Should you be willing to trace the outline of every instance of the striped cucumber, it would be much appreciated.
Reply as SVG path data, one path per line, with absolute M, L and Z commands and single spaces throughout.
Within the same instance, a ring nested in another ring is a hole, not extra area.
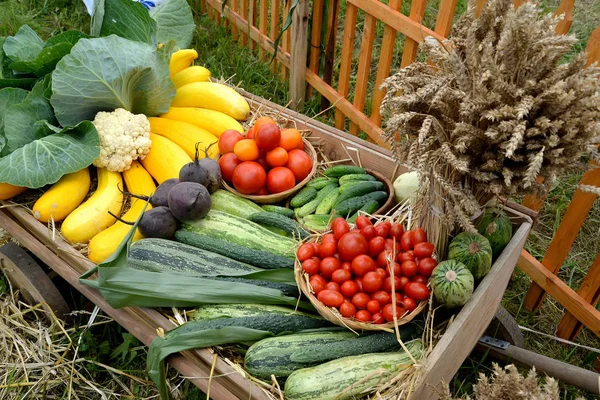
M 237 318 L 261 316 L 272 315 L 288 315 L 293 314 L 303 316 L 317 316 L 280 306 L 273 305 L 253 304 L 216 304 L 214 305 L 205 305 L 197 308 L 194 312 L 192 318 L 194 320 L 210 320 L 220 318 Z
M 346 184 L 346 183 L 362 181 L 373 181 L 377 180 L 373 175 L 367 174 L 348 174 L 350 175 L 345 175 L 339 178 L 339 184 L 342 185 Z
M 248 217 L 249 220 L 267 227 L 274 227 L 280 229 L 286 234 L 303 239 L 309 236 L 309 233 L 295 221 L 280 214 L 263 211 L 253 214 Z
M 366 174 L 366 172 L 363 168 L 355 166 L 345 165 L 337 165 L 339 166 L 334 166 L 327 169 L 322 173 L 328 177 L 339 178 L 345 175 L 356 174 Z
M 314 199 L 317 195 L 318 190 L 314 188 L 310 187 L 304 187 L 292 198 L 290 202 L 290 206 L 294 208 L 300 207 L 306 204 Z
M 265 211 L 276 213 L 283 215 L 289 218 L 294 218 L 294 214 L 293 210 L 288 208 L 275 205 L 262 205 L 261 208 Z
M 252 214 L 263 210 L 255 203 L 249 200 L 236 195 L 226 190 L 219 189 L 211 194 L 211 209 L 224 212 L 233 215 L 243 218 L 246 218 Z
M 322 201 L 320 202 L 315 211 L 315 214 L 327 214 L 330 212 L 332 207 L 340 196 L 340 188 L 334 188 L 325 196 L 324 196 Z

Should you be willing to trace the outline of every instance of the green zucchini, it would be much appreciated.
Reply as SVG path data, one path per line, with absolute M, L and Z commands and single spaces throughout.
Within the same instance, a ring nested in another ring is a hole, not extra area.
M 286 380 L 284 393 L 286 400 L 313 400 L 348 399 L 363 396 L 365 391 L 372 390 L 380 383 L 386 382 L 414 363 L 409 354 L 403 351 L 389 353 L 372 353 L 346 357 L 324 363 L 314 367 L 301 369 L 294 372 Z M 424 348 L 423 343 L 419 339 L 406 343 L 406 347 L 416 361 L 421 358 Z
M 364 195 L 370 193 L 383 190 L 385 187 L 384 183 L 377 181 L 364 181 L 350 187 L 346 190 L 338 197 L 334 206 L 340 204 L 344 201 L 348 199 Z
M 211 194 L 211 209 L 224 212 L 233 215 L 243 218 L 246 218 L 252 214 L 263 210 L 255 203 L 249 200 L 236 195 L 226 190 L 219 189 Z
M 356 166 L 344 165 L 337 165 L 339 166 L 334 166 L 327 169 L 322 173 L 326 176 L 329 177 L 339 178 L 345 175 L 356 174 L 366 174 L 366 171 L 362 168 Z
M 314 214 L 327 214 L 330 212 L 333 205 L 340 196 L 340 188 L 335 188 L 325 195 L 322 200 L 317 207 Z
M 289 218 L 294 218 L 294 214 L 293 210 L 288 208 L 274 205 L 264 205 L 260 207 L 265 211 L 277 213 L 285 216 Z
M 217 304 L 215 305 L 207 305 L 199 307 L 193 311 L 192 320 L 208 320 L 220 318 L 236 318 L 262 316 L 273 315 L 290 315 L 292 314 L 304 316 L 316 316 L 314 315 L 302 312 L 285 307 L 273 305 L 253 304 Z
M 306 204 L 314 199 L 317 195 L 318 190 L 314 188 L 310 187 L 304 187 L 292 198 L 290 202 L 290 206 L 294 208 L 300 207 Z
M 375 200 L 371 200 L 366 203 L 356 212 L 348 219 L 348 223 L 355 223 L 356 220 L 359 215 L 359 211 L 364 211 L 365 214 L 372 214 L 379 209 L 379 202 Z
M 313 215 L 308 215 L 303 218 L 303 223 L 306 228 L 316 231 L 323 231 L 328 229 L 332 216 L 329 214 L 311 214 Z
M 338 181 L 336 178 L 324 177 L 318 177 L 310 180 L 306 185 L 307 187 L 311 187 L 316 189 L 319 190 L 326 186 L 330 183 L 338 183 Z
M 253 249 L 237 244 L 215 238 L 208 235 L 190 231 L 178 230 L 175 234 L 175 240 L 198 248 L 208 250 L 247 264 L 266 269 L 290 268 L 294 268 L 294 260 L 290 258 L 270 253 L 266 251 Z
M 310 234 L 295 221 L 289 218 L 279 214 L 265 211 L 253 214 L 248 217 L 249 220 L 265 226 L 275 227 L 290 235 L 298 237 L 300 239 L 304 239 L 310 235 Z
M 278 255 L 290 258 L 295 258 L 293 249 L 296 247 L 297 241 L 274 233 L 251 221 L 225 213 L 211 209 L 204 219 L 188 223 L 182 224 L 181 230 L 202 234 L 253 249 L 266 251 Z
M 346 184 L 346 183 L 362 181 L 374 181 L 378 179 L 373 176 L 373 175 L 368 174 L 364 173 L 366 174 L 353 174 L 345 175 L 339 178 L 339 184 L 342 185 Z
M 345 216 L 351 214 L 355 212 L 365 205 L 368 201 L 375 200 L 381 202 L 388 198 L 388 194 L 383 191 L 378 191 L 370 193 L 357 197 L 349 198 L 338 204 L 334 205 L 333 209 L 336 214 L 341 216 Z

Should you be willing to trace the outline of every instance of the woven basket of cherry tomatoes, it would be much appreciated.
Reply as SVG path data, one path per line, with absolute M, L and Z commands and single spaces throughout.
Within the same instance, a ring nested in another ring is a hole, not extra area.
M 353 230 L 343 218 L 337 218 L 331 224 L 331 231 L 302 244 L 297 250 L 295 268 L 295 277 L 297 284 L 322 317 L 335 324 L 357 330 L 386 330 L 413 320 L 427 305 L 430 295 L 428 280 L 437 264 L 434 258 L 434 245 L 428 242 L 424 229 L 405 230 L 402 224 L 379 220 L 375 225 L 365 216 L 359 216 L 356 220 L 356 226 Z

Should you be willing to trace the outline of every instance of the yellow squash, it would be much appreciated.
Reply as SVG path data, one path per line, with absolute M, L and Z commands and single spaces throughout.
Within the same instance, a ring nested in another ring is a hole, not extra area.
M 122 188 L 122 180 L 120 172 L 111 172 L 104 168 L 97 168 L 98 182 L 97 188 L 93 195 L 71 213 L 67 217 L 63 222 L 61 232 L 64 238 L 73 243 L 88 243 L 90 239 L 100 232 L 114 224 L 116 219 L 109 214 L 109 211 L 116 215 L 120 215 L 123 199 Z
M 183 49 L 175 52 L 171 55 L 169 67 L 170 73 L 170 78 L 172 78 L 177 74 L 187 68 L 190 67 L 194 60 L 198 57 L 198 53 L 193 49 Z
M 239 93 L 229 86 L 214 82 L 196 82 L 181 87 L 177 89 L 176 94 L 171 104 L 172 107 L 194 107 L 210 109 L 224 113 L 232 117 L 237 120 L 245 120 L 249 116 L 250 110 L 249 104 Z
M 177 73 L 171 80 L 175 87 L 178 88 L 187 84 L 197 82 L 204 82 L 209 81 L 211 75 L 210 71 L 206 68 L 201 66 L 190 66 Z
M 57 182 L 37 200 L 33 207 L 33 216 L 41 222 L 46 223 L 52 220 L 58 222 L 63 220 L 81 204 L 89 192 L 90 186 L 90 175 L 88 167 L 79 171 L 65 175 Z
M 196 143 L 200 143 L 199 148 L 199 158 L 204 158 L 204 153 L 202 150 L 214 143 L 208 151 L 209 157 L 216 159 L 218 155 L 218 148 L 217 144 L 218 138 L 205 130 L 189 123 L 158 117 L 149 117 L 151 132 L 169 139 L 180 147 L 193 159 L 195 155 L 195 147 Z
M 206 130 L 214 135 L 218 138 L 225 130 L 235 130 L 241 133 L 245 132 L 242 125 L 235 119 L 221 112 L 203 108 L 185 107 L 170 107 L 167 113 L 161 115 L 160 117 L 189 123 L 197 126 Z
M 27 189 L 26 187 L 22 187 L 16 186 L 6 183 L 0 183 L 0 200 L 7 200 L 23 192 Z
M 178 178 L 180 169 L 186 164 L 192 161 L 192 158 L 180 147 L 176 143 L 162 136 L 151 132 L 150 137 L 152 144 L 150 151 L 141 162 L 142 165 L 159 184 L 170 178 Z
M 92 238 L 89 243 L 89 251 L 88 258 L 93 262 L 98 263 L 102 262 L 112 255 L 117 248 L 131 229 L 131 226 L 118 220 L 114 225 L 99 233 Z M 129 169 L 121 173 L 129 192 L 136 195 L 151 196 L 157 188 L 152 178 L 139 162 L 134 161 Z M 127 222 L 135 222 L 140 217 L 147 201 L 131 197 L 131 205 L 129 209 L 121 218 Z M 134 242 L 142 238 L 142 236 L 137 229 L 132 240 Z M 152 208 L 149 202 L 146 211 Z

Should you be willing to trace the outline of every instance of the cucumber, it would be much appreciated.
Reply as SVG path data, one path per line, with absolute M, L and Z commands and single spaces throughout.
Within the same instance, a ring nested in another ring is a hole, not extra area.
M 265 211 L 276 213 L 283 215 L 289 218 L 294 218 L 294 214 L 293 210 L 288 208 L 274 205 L 264 205 L 260 207 Z
M 311 187 L 316 189 L 319 190 L 326 186 L 330 183 L 338 183 L 338 181 L 336 178 L 322 177 L 318 177 L 310 180 L 306 185 L 307 187 Z
M 366 215 L 367 214 L 372 214 L 377 210 L 379 209 L 379 202 L 375 200 L 370 200 L 349 218 L 347 222 L 350 223 L 355 223 L 356 220 L 359 215 L 359 211 L 364 211 Z
M 311 214 L 313 215 L 308 215 L 303 218 L 303 223 L 306 228 L 316 231 L 323 231 L 328 229 L 332 216 L 329 214 Z
M 193 311 L 192 320 L 210 320 L 220 318 L 237 318 L 261 316 L 272 315 L 288 315 L 293 314 L 303 316 L 316 316 L 311 314 L 306 313 L 280 306 L 273 305 L 253 304 L 218 304 L 214 305 L 207 305 L 199 307 Z
M 320 203 L 322 201 L 319 199 L 315 199 L 299 208 L 297 208 L 294 210 L 296 218 L 302 218 L 310 214 L 313 214 Z
M 262 226 L 266 229 L 281 236 L 286 237 L 292 237 L 292 235 L 287 233 L 286 231 L 276 227 L 260 224 Z
M 368 174 L 364 173 L 366 174 L 353 174 L 345 175 L 339 178 L 339 185 L 343 185 L 350 182 L 365 181 L 374 181 L 378 179 L 373 176 L 373 175 Z
M 329 177 L 339 178 L 345 175 L 356 174 L 366 174 L 366 171 L 362 168 L 356 166 L 342 165 L 337 165 L 339 166 L 334 166 L 327 169 L 322 173 L 326 176 Z
M 362 397 L 367 390 L 372 390 L 380 383 L 388 381 L 399 373 L 413 364 L 411 357 L 403 351 L 388 353 L 371 353 L 337 359 L 314 367 L 301 369 L 294 372 L 286 380 L 284 393 L 286 400 L 312 400 L 349 399 L 358 396 Z M 408 350 L 417 361 L 421 358 L 424 347 L 419 339 L 406 343 Z
M 290 202 L 290 206 L 294 208 L 300 207 L 306 204 L 314 199 L 317 195 L 317 189 L 310 187 L 304 187 L 292 198 Z
M 362 207 L 369 201 L 374 200 L 378 202 L 382 202 L 388 198 L 388 194 L 383 191 L 377 191 L 357 197 L 350 198 L 338 204 L 334 205 L 333 210 L 337 215 L 342 216 L 346 216 L 353 213 L 357 211 Z
M 360 181 L 356 180 L 358 181 L 350 181 L 340 186 L 340 193 L 343 193 L 350 188 L 365 181 Z
M 336 201 L 335 206 L 339 204 L 348 199 L 364 195 L 370 193 L 378 191 L 382 191 L 385 187 L 384 183 L 377 181 L 364 181 L 350 187 L 341 194 Z
M 252 214 L 263 210 L 255 203 L 247 199 L 238 196 L 226 190 L 219 189 L 211 194 L 211 209 L 224 212 L 233 215 L 243 218 L 246 218 Z
M 266 251 L 253 249 L 237 244 L 215 238 L 207 235 L 189 231 L 180 230 L 175 232 L 175 240 L 198 248 L 208 250 L 247 264 L 266 269 L 290 268 L 294 268 L 294 260 L 290 258 L 276 255 Z
M 253 214 L 248 217 L 249 220 L 260 224 L 264 226 L 268 226 L 277 228 L 290 235 L 298 237 L 299 239 L 303 239 L 311 235 L 295 221 L 289 218 L 279 214 L 264 211 Z
M 327 214 L 330 212 L 333 205 L 340 196 L 340 188 L 334 188 L 325 196 L 324 196 L 322 201 L 320 202 L 315 211 L 315 214 Z

